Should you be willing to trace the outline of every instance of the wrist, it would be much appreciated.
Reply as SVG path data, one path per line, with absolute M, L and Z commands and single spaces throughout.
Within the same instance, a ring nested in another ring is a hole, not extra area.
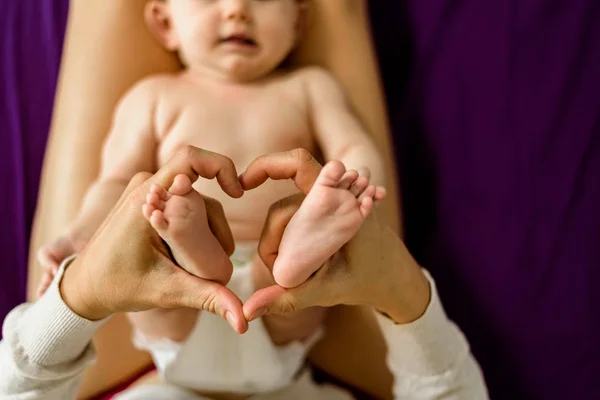
M 389 296 L 386 302 L 379 306 L 376 306 L 375 309 L 398 324 L 406 324 L 411 323 L 421 318 L 425 313 L 430 303 L 431 297 L 431 289 L 429 283 L 423 275 L 424 282 L 419 282 L 415 281 L 415 285 L 410 293 L 405 293 L 401 295 Z
M 422 317 L 427 309 L 431 299 L 431 288 L 428 280 L 420 267 L 408 252 L 403 243 L 401 246 L 396 246 L 391 250 L 392 257 L 388 261 L 391 267 L 391 276 L 386 276 L 382 283 L 376 303 L 372 304 L 377 311 L 384 314 L 398 324 L 405 324 L 413 322 Z
M 59 292 L 65 304 L 76 314 L 81 317 L 91 321 L 95 321 L 103 319 L 107 317 L 111 314 L 108 310 L 96 303 L 90 295 L 92 291 L 88 289 L 84 282 L 80 277 L 78 260 L 75 259 L 64 267 L 65 269 L 63 275 L 58 284 Z

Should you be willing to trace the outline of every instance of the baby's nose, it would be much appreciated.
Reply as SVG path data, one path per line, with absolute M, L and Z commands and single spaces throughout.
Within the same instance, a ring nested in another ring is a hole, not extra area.
M 223 6 L 223 15 L 226 20 L 235 20 L 246 21 L 249 19 L 248 0 L 226 0 L 222 2 Z

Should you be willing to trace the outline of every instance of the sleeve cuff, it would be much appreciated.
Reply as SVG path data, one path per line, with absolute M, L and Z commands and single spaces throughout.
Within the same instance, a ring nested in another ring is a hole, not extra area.
M 91 343 L 92 337 L 105 320 L 95 321 L 90 321 L 81 317 L 72 311 L 62 299 L 59 289 L 59 285 L 66 267 L 75 259 L 75 254 L 63 261 L 52 283 L 46 292 L 38 301 L 31 305 L 20 321 L 20 326 L 22 351 L 34 362 L 43 365 L 51 365 L 63 363 L 78 358 Z
M 438 375 L 447 371 L 457 364 L 461 359 L 469 354 L 468 342 L 458 327 L 447 318 L 439 298 L 434 280 L 427 271 L 422 270 L 430 283 L 431 293 L 430 302 L 424 314 L 417 320 L 407 324 L 399 324 L 377 312 L 375 313 L 388 347 L 388 361 L 392 369 L 419 376 L 429 376 Z

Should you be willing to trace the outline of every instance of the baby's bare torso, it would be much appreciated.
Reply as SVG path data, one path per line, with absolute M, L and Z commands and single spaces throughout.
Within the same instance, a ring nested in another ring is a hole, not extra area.
M 230 157 L 240 174 L 257 156 L 302 147 L 314 153 L 316 148 L 311 132 L 307 97 L 304 92 L 301 72 L 286 74 L 249 84 L 233 84 L 199 80 L 187 74 L 161 79 L 158 90 L 154 124 L 159 144 L 157 148 L 157 165 L 161 166 L 182 146 L 188 144 Z M 245 193 L 241 199 L 232 199 L 222 191 L 215 180 L 199 179 L 194 186 L 200 193 L 219 200 L 222 204 L 236 240 L 258 240 L 269 207 L 272 203 L 298 191 L 291 181 L 270 181 L 256 189 Z

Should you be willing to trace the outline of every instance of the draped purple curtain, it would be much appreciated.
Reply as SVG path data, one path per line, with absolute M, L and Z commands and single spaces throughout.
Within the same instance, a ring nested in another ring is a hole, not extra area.
M 600 0 L 371 0 L 370 4 L 392 125 L 401 180 L 407 244 L 415 257 L 435 276 L 447 313 L 462 327 L 484 371 L 493 399 L 600 399 L 600 161 Z
M 34 214 L 41 168 L 50 121 L 68 8 L 68 0 L 0 0 L 0 207 L 2 218 L 0 229 L 0 320 L 12 308 L 25 300 L 28 244 L 32 221 Z

